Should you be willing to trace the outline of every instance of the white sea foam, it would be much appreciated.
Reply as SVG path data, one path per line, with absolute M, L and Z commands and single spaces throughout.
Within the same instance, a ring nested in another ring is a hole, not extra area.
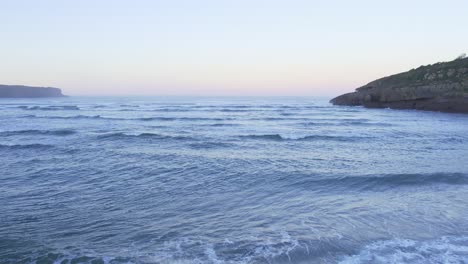
M 367 246 L 357 254 L 345 258 L 340 262 L 341 264 L 382 263 L 419 263 L 423 264 L 438 263 L 444 263 L 451 264 L 468 262 L 468 237 L 450 237 L 446 236 L 438 239 L 432 240 L 419 241 L 406 239 L 400 239 L 380 241 L 373 243 Z

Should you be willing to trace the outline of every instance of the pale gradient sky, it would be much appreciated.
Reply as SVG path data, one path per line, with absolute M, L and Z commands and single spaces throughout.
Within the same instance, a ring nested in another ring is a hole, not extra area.
M 61 87 L 69 95 L 308 95 L 322 95 L 331 96 L 350 91 L 375 79 L 425 64 L 454 59 L 458 55 L 468 51 L 468 0 L 387 1 L 365 0 L 342 1 L 334 0 L 264 0 L 167 0 L 163 1 L 153 0 L 82 0 L 78 1 L 48 0 L 0 0 L 0 83 Z

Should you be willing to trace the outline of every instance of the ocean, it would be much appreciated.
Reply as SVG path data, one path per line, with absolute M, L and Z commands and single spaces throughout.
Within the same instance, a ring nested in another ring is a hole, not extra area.
M 69 97 L 45 99 L 0 99 L 0 263 L 318 263 L 468 263 L 468 115 L 406 110 L 370 109 L 329 105 L 328 98 L 300 97 Z

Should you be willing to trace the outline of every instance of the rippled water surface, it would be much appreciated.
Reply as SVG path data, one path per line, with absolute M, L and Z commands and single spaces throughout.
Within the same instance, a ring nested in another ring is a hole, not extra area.
M 324 98 L 88 98 L 70 97 L 57 99 L 0 99 L 0 263 L 392 263 L 468 263 L 468 115 L 330 106 Z

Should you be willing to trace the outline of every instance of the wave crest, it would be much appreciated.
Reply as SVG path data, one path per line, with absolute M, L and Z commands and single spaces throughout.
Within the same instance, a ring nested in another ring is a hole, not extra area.
M 329 193 L 335 191 L 383 191 L 394 188 L 421 186 L 433 185 L 436 184 L 459 185 L 468 185 L 468 175 L 459 173 L 437 173 L 435 174 L 397 174 L 377 175 L 355 176 L 351 176 L 327 178 L 321 178 L 307 177 L 303 175 L 296 175 L 297 181 L 289 177 L 286 179 L 280 178 L 279 181 L 286 181 L 288 186 L 298 187 L 310 189 L 317 189 Z
M 191 137 L 181 136 L 165 135 L 153 133 L 128 134 L 122 132 L 118 132 L 116 133 L 112 133 L 100 135 L 99 134 L 98 138 L 103 139 L 146 139 L 156 139 L 160 140 L 164 139 L 179 140 L 195 140 Z
M 0 144 L 0 150 L 3 149 L 9 150 L 24 149 L 47 149 L 55 147 L 53 145 L 41 144 L 20 144 L 6 145 Z
M 66 136 L 71 135 L 76 133 L 76 131 L 75 130 L 67 129 L 60 129 L 58 130 L 26 130 L 10 131 L 6 131 L 0 132 L 0 135 L 5 136 L 9 136 L 28 135 L 45 135 L 62 136 Z

